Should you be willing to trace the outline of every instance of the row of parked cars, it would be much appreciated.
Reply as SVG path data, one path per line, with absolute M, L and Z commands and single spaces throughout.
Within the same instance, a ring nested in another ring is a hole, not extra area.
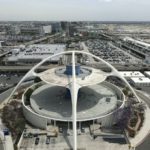
M 24 138 L 35 138 L 35 145 L 38 145 L 40 140 L 40 135 L 38 134 L 26 133 L 26 131 L 23 135 Z M 50 144 L 50 136 L 46 136 L 45 144 Z
M 90 40 L 86 41 L 86 45 L 88 46 L 89 51 L 93 54 L 102 58 L 103 59 L 112 63 L 129 63 L 131 60 L 131 58 L 127 55 L 121 51 L 120 51 L 114 47 L 112 47 L 107 41 L 103 41 L 98 39 L 96 40 Z
M 46 138 L 45 144 L 50 144 L 50 137 L 48 135 Z M 40 140 L 40 137 L 36 137 L 35 140 L 35 145 L 38 145 Z

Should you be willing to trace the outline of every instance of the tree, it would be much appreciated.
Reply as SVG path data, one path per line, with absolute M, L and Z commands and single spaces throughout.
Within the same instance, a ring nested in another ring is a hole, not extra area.
M 131 94 L 129 87 L 126 87 L 122 90 L 123 92 L 126 96 L 129 96 L 130 92 Z
M 35 83 L 41 82 L 41 79 L 38 77 L 37 76 L 34 80 L 34 84 Z
M 30 97 L 33 92 L 33 89 L 29 88 L 25 94 L 26 99 L 25 100 L 25 105 L 29 105 L 30 103 Z

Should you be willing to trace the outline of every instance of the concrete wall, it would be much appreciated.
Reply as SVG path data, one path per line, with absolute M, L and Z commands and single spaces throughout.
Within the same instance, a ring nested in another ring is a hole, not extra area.
M 46 129 L 47 125 L 47 118 L 44 117 L 40 115 L 36 114 L 38 113 L 34 113 L 34 111 L 29 107 L 31 106 L 26 106 L 25 103 L 26 98 L 25 94 L 29 88 L 34 89 L 36 85 L 41 84 L 42 86 L 42 82 L 34 84 L 26 90 L 22 97 L 23 111 L 25 117 L 27 121 L 33 125 L 34 126 L 42 129 Z
M 39 128 L 46 129 L 47 125 L 47 123 L 51 123 L 51 119 L 47 117 L 40 115 L 34 112 L 30 107 L 31 106 L 25 106 L 24 104 L 25 96 L 24 94 L 22 98 L 23 106 L 23 112 L 26 119 L 34 126 Z M 103 117 L 99 119 L 94 119 L 98 121 L 97 122 L 102 124 L 102 126 L 109 127 L 110 127 L 115 123 L 116 123 L 118 119 L 118 115 L 121 116 L 122 116 L 121 112 L 116 110 L 116 111 L 111 114 L 107 114 Z M 118 95 L 118 99 L 123 101 L 124 99 L 125 101 L 125 98 L 122 92 L 118 87 L 113 85 L 113 84 L 106 82 L 104 82 L 103 85 L 109 87 Z M 31 88 L 35 88 L 33 87 L 37 84 L 35 84 L 30 87 Z M 124 108 L 120 108 L 118 109 L 122 109 Z M 27 88 L 26 92 L 28 90 Z
M 149 87 L 150 85 L 150 83 L 140 83 L 134 82 L 132 79 L 131 81 L 134 86 L 141 87 Z
M 97 119 L 97 122 L 102 124 L 102 126 L 109 127 L 110 127 L 115 123 L 117 123 L 118 119 L 121 118 L 122 114 L 123 116 L 123 111 L 120 111 L 118 110 L 113 113 L 109 115 L 99 119 Z M 105 81 L 104 83 L 103 81 L 103 85 L 105 85 L 109 87 L 116 93 L 118 100 L 120 100 L 124 101 L 125 99 L 125 97 L 121 90 L 119 89 L 120 88 L 112 84 Z M 120 110 L 122 109 L 124 108 L 120 108 Z
M 146 77 L 150 78 L 150 74 L 146 73 L 148 72 L 146 70 L 144 73 Z
M 42 129 L 46 129 L 47 125 L 47 119 L 42 117 L 43 116 L 38 115 L 34 113 L 31 112 L 33 111 L 29 111 L 23 104 L 23 112 L 26 119 L 34 126 Z
M 98 119 L 97 120 L 98 123 L 102 123 L 100 124 L 105 127 L 110 127 L 114 124 L 118 122 L 118 120 L 122 118 L 123 112 L 124 111 L 118 111 L 120 110 L 117 111 L 113 113 L 108 116 Z M 122 110 L 123 110 L 123 108 L 119 109 Z
M 123 100 L 123 95 L 122 91 L 119 89 L 120 88 L 112 84 L 105 81 L 104 83 L 103 81 L 103 84 L 109 87 L 114 91 L 117 96 L 117 97 L 119 100 Z

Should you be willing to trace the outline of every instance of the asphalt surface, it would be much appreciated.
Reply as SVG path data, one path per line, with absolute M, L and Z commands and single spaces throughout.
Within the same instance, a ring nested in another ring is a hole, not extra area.
M 3 150 L 4 148 L 2 143 L 0 143 L 0 150 Z
M 0 104 L 7 98 L 8 98 L 11 93 L 13 89 L 12 87 L 11 89 L 10 89 L 6 91 L 1 94 L 0 95 Z M 0 148 L 0 150 L 1 150 L 1 149 Z
M 11 85 L 16 83 L 21 80 L 21 79 L 23 76 L 24 75 L 12 74 L 4 74 L 0 73 L 0 85 L 3 85 L 1 84 L 5 85 L 8 84 L 6 85 Z
M 136 150 L 150 150 L 150 134 L 144 141 L 143 143 L 136 148 Z
M 7 98 L 11 92 L 11 90 L 9 90 L 11 88 L 20 81 L 24 74 L 20 74 L 12 73 L 14 74 L 10 73 L 5 73 L 5 74 L 0 72 L 0 104 L 2 100 Z M 6 91 L 8 89 L 8 92 L 5 93 L 4 91 Z M 2 92 L 2 96 L 1 94 Z

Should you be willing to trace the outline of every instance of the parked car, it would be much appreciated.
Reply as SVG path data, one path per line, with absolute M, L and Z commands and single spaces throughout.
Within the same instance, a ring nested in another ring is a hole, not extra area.
M 50 137 L 47 137 L 46 140 L 46 144 L 50 144 Z
M 39 138 L 38 136 L 35 140 L 35 145 L 38 145 L 39 143 Z

